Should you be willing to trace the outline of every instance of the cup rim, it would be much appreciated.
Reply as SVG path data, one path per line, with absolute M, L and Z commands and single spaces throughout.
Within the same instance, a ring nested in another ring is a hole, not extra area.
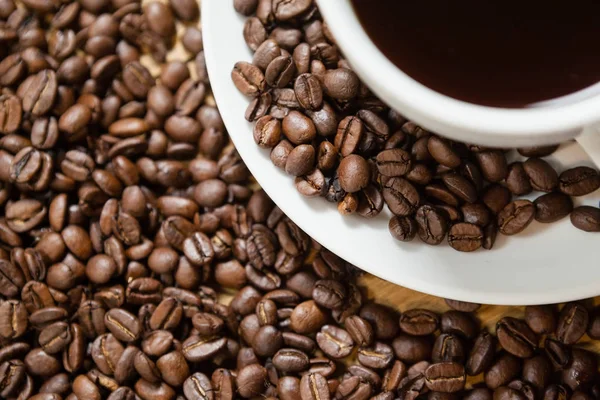
M 429 126 L 424 127 L 437 131 L 452 130 L 456 139 L 471 141 L 473 132 L 487 137 L 482 140 L 495 138 L 504 142 L 511 139 L 521 139 L 526 134 L 528 141 L 543 141 L 548 142 L 564 140 L 566 134 L 573 138 L 584 127 L 600 120 L 600 94 L 568 104 L 519 109 L 497 108 L 464 102 L 439 93 L 418 82 L 396 67 L 377 47 L 371 40 L 363 28 L 356 15 L 350 0 L 316 0 L 329 29 L 352 67 L 380 98 L 415 121 L 428 121 Z

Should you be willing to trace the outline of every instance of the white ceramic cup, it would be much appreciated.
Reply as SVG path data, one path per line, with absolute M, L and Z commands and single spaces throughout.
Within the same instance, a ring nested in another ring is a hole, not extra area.
M 599 164 L 600 143 L 600 90 L 594 95 L 588 95 L 592 90 L 576 93 L 577 98 L 570 101 L 524 109 L 505 109 L 477 105 L 457 100 L 434 91 L 414 80 L 394 65 L 372 42 L 361 25 L 355 13 L 350 0 L 316 0 L 331 32 L 353 68 L 365 83 L 384 101 L 403 115 L 430 130 L 453 139 L 469 143 L 510 148 L 559 143 L 583 135 L 581 139 L 586 150 Z

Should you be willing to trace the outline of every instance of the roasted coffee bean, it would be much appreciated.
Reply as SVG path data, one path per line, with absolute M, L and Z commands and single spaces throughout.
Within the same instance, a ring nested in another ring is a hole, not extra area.
M 317 343 L 323 352 L 329 356 L 336 359 L 343 358 L 349 355 L 354 348 L 354 343 L 352 338 L 348 332 L 340 328 L 330 325 L 326 325 L 321 328 L 321 331 L 316 336 Z
M 346 289 L 343 284 L 335 280 L 320 280 L 315 283 L 312 292 L 312 297 L 317 304 L 328 309 L 337 309 L 344 305 L 346 298 Z
M 267 376 L 267 372 L 265 368 L 258 364 L 251 364 L 239 370 L 236 379 L 237 386 L 239 395 L 245 398 L 251 398 L 260 395 L 265 389 L 265 383 Z
M 534 333 L 539 334 L 547 334 L 555 332 L 557 320 L 554 307 L 549 305 L 527 306 L 525 309 L 525 321 Z
M 498 215 L 498 226 L 501 233 L 505 235 L 513 235 L 521 232 L 531 223 L 535 216 L 535 207 L 533 203 L 527 200 L 515 200 L 504 207 Z
M 266 82 L 265 77 L 258 67 L 248 63 L 242 62 L 238 62 L 235 66 L 231 74 L 234 83 L 240 92 L 249 97 L 257 97 L 265 90 Z
M 495 338 L 486 331 L 482 331 L 476 339 L 473 346 L 465 367 L 468 375 L 475 376 L 487 370 L 491 365 L 494 359 L 496 343 Z
M 398 335 L 391 344 L 393 348 L 397 358 L 406 363 L 412 364 L 417 362 L 426 360 L 431 357 L 432 345 L 430 337 L 426 336 L 413 336 L 402 334 Z
M 529 358 L 536 349 L 538 340 L 535 334 L 524 321 L 510 317 L 505 317 L 498 322 L 496 328 L 496 332 L 500 345 L 508 352 L 522 358 Z
M 465 347 L 462 341 L 458 336 L 451 334 L 441 334 L 435 341 L 432 352 L 432 361 L 435 362 L 450 361 L 463 363 L 466 357 Z
M 318 373 L 308 373 L 301 378 L 300 385 L 300 396 L 302 400 L 328 400 L 330 397 L 329 391 L 326 379 L 322 375 Z
M 559 181 L 557 173 L 546 161 L 539 158 L 531 158 L 524 162 L 523 167 L 530 180 L 533 189 L 545 192 L 550 192 L 558 187 Z
M 462 390 L 465 384 L 466 377 L 464 367 L 460 364 L 452 362 L 442 362 L 440 363 L 430 365 L 425 371 L 425 383 L 430 390 L 447 393 L 453 393 Z
M 559 340 L 563 343 L 569 345 L 576 343 L 586 332 L 589 322 L 589 313 L 584 305 L 576 303 L 568 303 L 563 308 L 560 313 L 557 324 L 556 335 Z
M 491 389 L 494 390 L 501 386 L 508 384 L 513 379 L 519 375 L 521 370 L 521 364 L 519 359 L 511 354 L 507 353 L 503 353 L 498 357 L 486 371 L 484 377 L 486 385 Z
M 412 215 L 420 204 L 421 200 L 419 193 L 413 185 L 407 180 L 397 177 L 393 177 L 386 182 L 383 189 L 383 196 L 386 203 L 390 209 L 394 214 L 402 217 Z
M 582 389 L 588 386 L 597 374 L 597 369 L 598 365 L 596 355 L 590 352 L 582 349 L 573 348 L 572 350 L 571 363 L 568 368 L 562 370 L 562 382 L 573 390 L 577 390 Z
M 464 252 L 469 252 L 477 250 L 482 246 L 484 237 L 482 229 L 478 225 L 467 223 L 458 223 L 451 227 L 448 233 L 448 242 L 453 249 Z
M 191 362 L 198 362 L 210 359 L 216 354 L 224 349 L 227 344 L 226 338 L 193 336 L 191 336 L 182 343 L 182 349 L 184 357 Z
M 394 350 L 388 345 L 381 342 L 377 342 L 371 347 L 361 347 L 358 351 L 358 359 L 361 364 L 367 367 L 375 369 L 381 369 L 386 368 L 394 361 Z
M 445 215 L 434 207 L 427 205 L 425 205 L 418 208 L 415 216 L 418 227 L 418 234 L 421 240 L 426 243 L 432 245 L 437 245 L 442 242 L 448 230 L 448 223 Z
M 557 221 L 569 215 L 573 209 L 573 203 L 570 197 L 561 193 L 548 193 L 537 198 L 534 203 L 536 209 L 535 216 L 536 221 L 544 223 L 549 223 Z
M 572 168 L 561 173 L 559 177 L 559 188 L 561 192 L 571 196 L 583 196 L 593 192 L 600 188 L 600 175 L 597 170 L 587 167 L 580 167 Z
M 186 398 L 192 400 L 210 400 L 214 399 L 213 388 L 210 381 L 207 376 L 199 372 L 197 372 L 192 375 L 186 378 L 183 384 L 183 391 Z
M 400 318 L 400 327 L 402 331 L 408 334 L 418 336 L 430 335 L 438 329 L 439 320 L 437 315 L 430 311 L 422 309 L 412 309 L 414 310 L 409 310 L 402 314 Z
M 600 208 L 596 208 L 591 206 L 579 206 L 574 209 L 570 216 L 571 222 L 575 227 L 586 232 L 600 232 Z

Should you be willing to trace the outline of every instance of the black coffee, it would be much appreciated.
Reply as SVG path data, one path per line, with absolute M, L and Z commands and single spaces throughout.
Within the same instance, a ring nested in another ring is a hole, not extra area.
M 434 90 L 457 99 L 483 105 L 511 108 L 522 108 L 577 92 L 600 81 L 600 24 L 597 18 L 600 13 L 600 3 L 596 0 L 552 1 L 536 0 L 484 0 L 425 0 L 411 1 L 389 0 L 352 0 L 364 28 L 375 43 L 388 58 L 411 77 Z

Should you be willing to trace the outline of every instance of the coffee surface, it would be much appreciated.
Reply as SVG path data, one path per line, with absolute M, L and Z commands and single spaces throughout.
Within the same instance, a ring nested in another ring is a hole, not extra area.
M 552 1 L 533 0 L 527 1 L 512 0 L 490 1 L 464 0 L 460 1 L 438 0 L 405 1 L 393 0 L 352 0 L 358 16 L 366 31 L 377 46 L 393 63 L 414 79 L 435 91 L 463 101 L 482 105 L 510 108 L 528 107 L 543 101 L 555 100 L 556 104 L 575 100 L 559 98 L 592 86 L 600 81 L 600 53 L 597 48 L 600 38 L 600 23 L 597 18 L 600 13 L 600 2 L 594 0 Z

